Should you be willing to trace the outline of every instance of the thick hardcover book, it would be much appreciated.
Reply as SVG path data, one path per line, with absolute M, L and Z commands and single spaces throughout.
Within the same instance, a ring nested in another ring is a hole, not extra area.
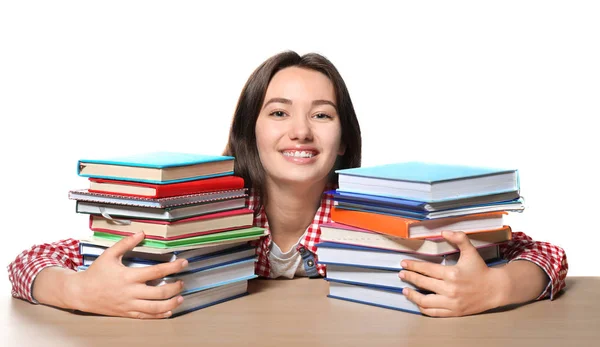
M 384 289 L 395 290 L 401 290 L 405 287 L 423 291 L 410 282 L 405 282 L 399 279 L 397 270 L 387 270 L 349 265 L 333 264 L 327 264 L 327 274 L 326 279 L 338 281 L 344 283 L 359 285 L 376 286 Z M 489 267 L 496 267 L 505 265 L 508 260 L 495 258 L 486 262 Z
M 241 189 L 244 188 L 244 180 L 240 177 L 232 176 L 217 177 L 176 183 L 164 184 L 156 184 L 95 178 L 89 178 L 90 186 L 88 190 L 91 192 L 129 196 L 153 198 L 161 198 L 186 195 L 204 193 L 217 191 Z
M 424 261 L 444 265 L 455 265 L 460 257 L 460 252 L 438 256 L 434 256 L 417 254 L 386 250 L 368 247 L 350 245 L 327 242 L 321 242 L 316 245 L 318 249 L 319 263 L 325 264 L 348 265 L 385 270 L 402 271 L 401 260 L 413 260 Z M 486 262 L 500 258 L 499 244 L 477 249 L 482 258 Z
M 519 191 L 518 171 L 514 169 L 507 169 L 415 162 L 406 162 L 375 166 L 336 170 L 339 176 L 339 191 L 376 195 L 420 201 L 429 203 L 467 198 L 501 193 Z
M 256 254 L 256 248 L 246 243 L 244 246 L 240 246 L 202 255 L 186 258 L 189 262 L 187 268 L 186 266 L 185 271 L 193 271 L 209 269 L 213 267 L 220 266 L 243 260 L 254 258 Z M 164 263 L 164 262 L 152 260 L 147 255 L 134 256 L 129 252 L 123 256 L 122 261 L 123 265 L 130 267 L 146 267 Z M 99 256 L 82 253 L 83 259 L 83 265 L 91 265 Z
M 200 154 L 168 152 L 153 152 L 112 158 L 82 159 L 78 161 L 77 174 L 83 177 L 87 177 L 161 184 L 189 181 L 206 178 L 233 175 L 234 158 L 229 156 L 208 155 Z
M 504 228 L 503 217 L 507 212 L 493 212 L 428 220 L 420 220 L 404 217 L 379 213 L 358 211 L 335 208 L 331 209 L 331 221 L 389 235 L 405 238 L 424 238 L 437 236 L 441 236 L 441 231 L 462 231 L 466 233 L 492 231 Z
M 251 227 L 249 228 L 204 234 L 203 235 L 170 240 L 166 239 L 155 239 L 145 238 L 134 250 L 145 250 L 150 248 L 163 249 L 170 251 L 194 248 L 181 246 L 192 246 L 196 247 L 201 245 L 216 244 L 222 242 L 229 242 L 246 241 L 250 239 L 254 239 L 266 235 L 266 229 L 257 227 Z M 107 244 L 113 244 L 126 236 L 116 233 L 110 233 L 95 231 L 93 235 L 93 240 L 105 240 Z
M 80 190 L 71 190 L 68 195 L 69 199 L 80 201 L 132 206 L 158 208 L 165 208 L 188 205 L 237 198 L 247 196 L 246 189 L 231 190 L 197 194 L 170 197 L 154 199 L 155 198 L 130 197 L 111 194 L 97 193 L 90 192 L 85 188 Z
M 242 209 L 220 212 L 178 220 L 173 222 L 152 220 L 120 219 L 108 219 L 102 216 L 90 215 L 90 229 L 94 231 L 124 235 L 129 235 L 141 231 L 143 231 L 148 239 L 166 240 L 172 240 L 186 238 L 225 231 L 246 228 L 250 227 L 253 222 L 253 211 L 249 209 Z
M 249 279 L 242 279 L 238 281 L 234 281 L 200 291 L 193 292 L 183 295 L 184 299 L 183 303 L 172 311 L 172 318 L 179 316 L 198 310 L 248 295 L 247 288 Z M 252 278 L 257 278 L 255 274 Z
M 184 294 L 201 290 L 226 282 L 244 279 L 251 279 L 255 277 L 255 270 L 256 256 L 251 259 L 246 259 L 227 264 L 214 267 L 207 269 L 187 271 L 173 274 L 163 278 L 149 281 L 146 284 L 150 286 L 159 286 L 179 281 L 183 281 L 183 286 L 181 294 Z
M 418 306 L 406 298 L 402 293 L 401 289 L 395 290 L 373 286 L 364 286 L 345 283 L 329 279 L 329 293 L 328 297 L 338 299 L 385 308 L 398 310 L 416 314 L 421 314 Z
M 392 236 L 337 223 L 327 223 L 320 226 L 321 232 L 320 238 L 321 242 L 332 242 L 360 246 L 427 255 L 442 255 L 456 252 L 459 249 L 454 245 L 441 237 L 436 237 L 424 239 L 409 239 Z M 508 225 L 501 229 L 480 233 L 473 233 L 467 234 L 469 240 L 474 247 L 479 248 L 490 246 L 494 244 L 509 241 L 512 237 L 512 231 Z

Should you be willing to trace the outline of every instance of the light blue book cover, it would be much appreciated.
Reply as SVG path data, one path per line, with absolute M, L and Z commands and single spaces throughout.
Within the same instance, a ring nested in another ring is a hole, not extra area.
M 218 161 L 233 160 L 234 158 L 230 156 L 207 155 L 190 153 L 168 152 L 152 152 L 119 157 L 91 159 L 81 159 L 78 164 L 93 163 L 99 164 L 116 165 L 141 167 L 156 168 L 164 168 L 191 165 Z
M 88 177 L 140 182 L 158 184 L 164 184 L 182 182 L 200 179 L 232 175 L 233 171 L 224 172 L 215 174 L 197 176 L 193 177 L 163 181 L 140 179 L 135 179 L 124 177 L 97 175 L 90 175 L 81 173 L 82 168 L 87 164 L 99 164 L 136 167 L 151 168 L 159 169 L 200 164 L 221 161 L 234 160 L 233 156 L 209 155 L 192 153 L 170 152 L 152 152 L 116 157 L 88 159 L 80 159 L 77 164 L 77 175 L 84 177 Z
M 445 164 L 418 162 L 405 162 L 401 163 L 395 163 L 376 166 L 336 170 L 336 174 L 347 175 L 402 181 L 430 183 L 449 181 L 466 178 L 477 177 L 496 174 L 516 172 L 516 169 L 507 169 Z

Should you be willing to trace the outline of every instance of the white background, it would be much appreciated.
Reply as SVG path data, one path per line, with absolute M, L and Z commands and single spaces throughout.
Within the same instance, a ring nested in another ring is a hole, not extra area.
M 570 266 L 569 275 L 600 275 L 599 268 L 592 259 L 600 240 L 598 222 L 598 119 L 600 107 L 600 6 L 594 1 L 455 1 L 395 3 L 363 1 L 358 6 L 345 2 L 285 2 L 115 1 L 3 1 L 0 10 L 0 199 L 2 215 L 0 264 L 8 264 L 20 251 L 36 243 L 49 242 L 68 237 L 81 238 L 90 234 L 86 216 L 74 213 L 75 202 L 67 198 L 68 189 L 87 188 L 87 180 L 76 175 L 77 159 L 160 150 L 220 154 L 225 144 L 234 107 L 242 87 L 251 72 L 266 58 L 288 48 L 300 53 L 319 52 L 334 62 L 347 82 L 363 133 L 363 166 L 414 159 L 419 160 L 519 168 L 526 212 L 508 216 L 509 225 L 539 240 L 549 241 L 566 249 Z M 0 280 L 8 292 L 8 279 Z

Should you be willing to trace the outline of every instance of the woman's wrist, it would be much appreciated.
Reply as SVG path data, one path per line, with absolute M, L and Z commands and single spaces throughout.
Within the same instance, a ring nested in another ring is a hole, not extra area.
M 492 306 L 488 309 L 493 309 L 511 304 L 510 299 L 513 288 L 512 281 L 511 277 L 506 266 L 504 266 L 497 268 L 490 268 L 490 276 L 491 280 L 490 282 L 493 288 L 492 292 L 493 294 L 490 302 Z
M 33 285 L 32 292 L 33 297 L 41 304 L 53 306 L 72 310 L 80 309 L 80 294 L 81 290 L 79 280 L 81 274 L 69 269 L 58 267 L 49 267 L 42 270 L 37 276 Z
M 81 282 L 82 273 L 74 271 L 64 272 L 64 280 L 62 283 L 63 300 L 66 308 L 74 310 L 86 311 L 83 302 L 82 297 L 82 293 L 84 293 L 84 289 L 82 287 L 82 280 Z

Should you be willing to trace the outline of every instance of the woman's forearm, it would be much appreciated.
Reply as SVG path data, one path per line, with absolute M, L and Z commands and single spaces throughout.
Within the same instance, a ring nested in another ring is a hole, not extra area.
M 78 274 L 72 270 L 60 267 L 48 267 L 40 272 L 33 283 L 32 293 L 35 300 L 42 304 L 68 309 L 77 309 L 77 304 L 76 291 L 77 287 L 74 283 Z
M 532 262 L 524 260 L 518 260 L 510 263 L 501 268 L 495 269 L 502 272 L 500 277 L 504 283 L 499 286 L 501 289 L 499 306 L 503 306 L 522 303 L 534 300 L 542 293 L 548 284 L 549 279 L 545 272 L 537 265 Z

